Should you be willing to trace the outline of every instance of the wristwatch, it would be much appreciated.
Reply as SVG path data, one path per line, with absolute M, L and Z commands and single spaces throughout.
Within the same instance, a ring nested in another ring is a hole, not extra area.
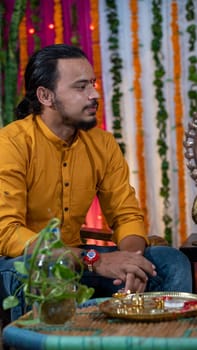
M 87 266 L 89 271 L 92 272 L 94 271 L 93 267 L 94 263 L 100 259 L 100 256 L 98 252 L 94 249 L 91 249 L 82 253 L 83 255 L 83 260 L 84 262 Z

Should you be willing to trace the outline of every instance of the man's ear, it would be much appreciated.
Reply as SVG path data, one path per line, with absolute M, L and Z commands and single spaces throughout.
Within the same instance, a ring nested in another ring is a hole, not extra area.
M 40 86 L 37 89 L 37 97 L 40 103 L 43 105 L 50 107 L 53 105 L 54 97 L 54 93 L 50 90 L 44 87 Z

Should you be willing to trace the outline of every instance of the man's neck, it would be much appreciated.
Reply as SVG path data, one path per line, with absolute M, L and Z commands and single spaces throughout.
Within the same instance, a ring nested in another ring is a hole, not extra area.
M 70 126 L 67 126 L 62 123 L 60 123 L 54 122 L 54 118 L 50 118 L 48 115 L 47 117 L 43 114 L 42 113 L 41 118 L 43 121 L 51 131 L 61 139 L 63 140 L 70 145 L 72 144 L 76 136 L 77 132 L 78 131 L 74 128 Z

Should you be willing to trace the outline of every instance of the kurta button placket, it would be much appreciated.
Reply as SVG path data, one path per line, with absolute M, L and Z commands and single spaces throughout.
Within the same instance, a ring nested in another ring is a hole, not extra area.
M 69 220 L 69 206 L 70 202 L 69 200 L 70 196 L 69 185 L 70 187 L 69 174 L 69 159 L 70 150 L 67 144 L 63 143 L 62 146 L 62 170 L 63 192 L 63 196 L 62 201 L 63 199 L 62 205 L 63 203 L 64 218 L 64 222 L 68 222 L 66 221 Z

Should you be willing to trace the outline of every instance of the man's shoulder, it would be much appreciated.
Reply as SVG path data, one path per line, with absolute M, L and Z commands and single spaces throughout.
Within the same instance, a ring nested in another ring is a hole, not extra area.
M 23 135 L 28 133 L 28 129 L 29 131 L 32 127 L 34 122 L 32 116 L 29 116 L 23 119 L 14 121 L 5 126 L 0 129 L 0 133 L 1 137 L 5 137 L 12 138 L 16 137 L 19 135 Z
M 105 152 L 109 152 L 116 149 L 118 146 L 117 142 L 116 142 L 115 138 L 111 132 L 104 130 L 98 127 L 96 127 L 86 131 L 80 131 L 80 137 L 83 143 L 85 143 L 91 150 L 95 149 L 101 151 Z
M 83 133 L 84 137 L 96 139 L 108 139 L 113 138 L 113 136 L 111 132 L 104 130 L 98 127 L 95 127 L 91 129 L 87 131 L 86 131 Z

